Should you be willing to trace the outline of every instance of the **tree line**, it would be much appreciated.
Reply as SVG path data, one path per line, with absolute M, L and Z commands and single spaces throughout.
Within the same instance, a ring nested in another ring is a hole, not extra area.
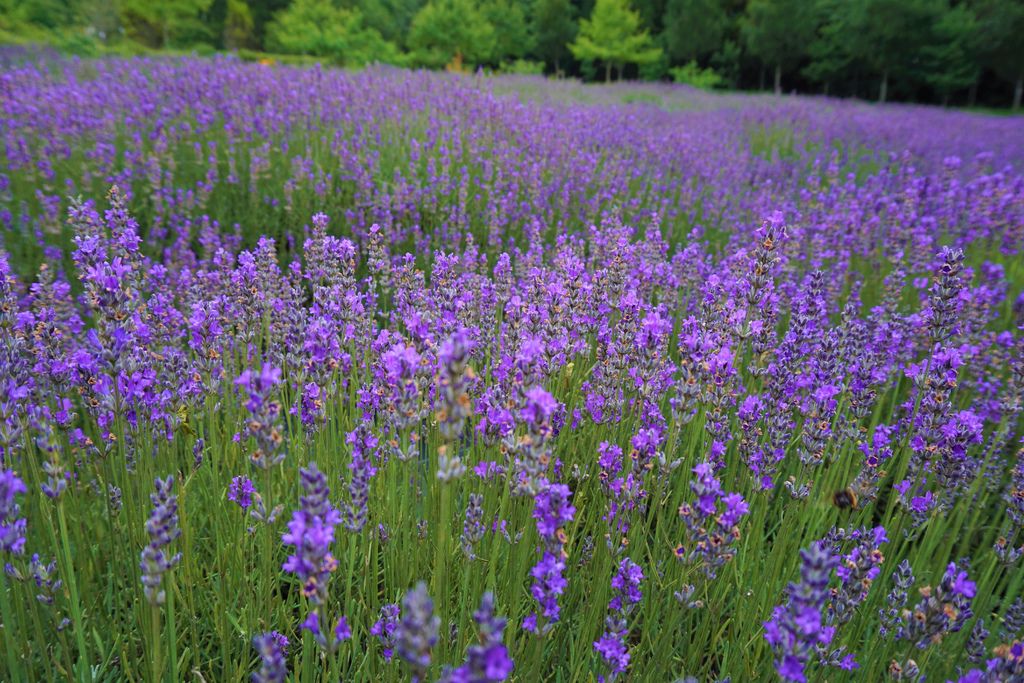
M 155 49 L 232 50 L 306 56 L 350 67 L 379 62 L 415 67 L 466 69 L 481 67 L 509 72 L 554 74 L 609 81 L 617 78 L 670 79 L 699 86 L 809 92 L 887 100 L 1021 107 L 1024 85 L 1024 0 L 0 0 L 0 40 L 40 37 L 76 47 L 101 49 L 128 43 Z

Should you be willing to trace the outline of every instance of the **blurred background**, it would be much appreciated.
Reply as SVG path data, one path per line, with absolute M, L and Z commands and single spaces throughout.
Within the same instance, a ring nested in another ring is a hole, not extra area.
M 0 44 L 22 46 L 4 49 L 4 61 L 45 48 L 86 56 L 110 54 L 231 52 L 246 60 L 266 62 L 318 62 L 350 68 L 380 62 L 408 67 L 576 77 L 587 81 L 642 80 L 679 82 L 706 89 L 755 90 L 987 108 L 996 111 L 1019 110 L 1024 92 L 1024 0 L 0 0 Z

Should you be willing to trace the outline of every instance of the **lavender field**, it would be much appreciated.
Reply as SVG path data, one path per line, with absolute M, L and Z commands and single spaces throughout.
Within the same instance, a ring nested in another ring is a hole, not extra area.
M 0 61 L 0 670 L 1 681 L 699 681 L 1024 681 L 1024 119 L 816 98 L 714 95 L 676 85 L 585 86 L 530 77 L 484 77 L 375 68 L 359 72 L 187 58 L 75 60 L 46 57 Z

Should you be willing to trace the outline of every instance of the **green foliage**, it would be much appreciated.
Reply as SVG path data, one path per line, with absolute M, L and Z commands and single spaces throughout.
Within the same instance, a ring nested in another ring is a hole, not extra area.
M 577 59 L 605 63 L 605 80 L 610 81 L 612 67 L 627 64 L 644 64 L 657 60 L 663 51 L 654 45 L 649 33 L 642 28 L 639 13 L 631 9 L 628 0 L 597 0 L 590 18 L 581 21 L 579 35 L 569 48 Z
M 407 39 L 413 19 L 421 8 L 422 4 L 419 0 L 360 0 L 355 4 L 362 12 L 365 25 L 376 30 L 388 41 L 404 50 L 408 49 Z
M 857 3 L 851 3 L 846 29 L 851 45 L 851 54 L 880 78 L 879 100 L 886 101 L 890 77 L 910 77 L 917 67 L 917 59 L 929 41 L 929 30 L 935 25 L 942 8 L 942 0 L 862 0 Z
M 644 80 L 662 80 L 696 60 L 698 67 L 711 68 L 721 79 L 717 87 L 748 87 L 763 82 L 766 68 L 779 92 L 785 75 L 787 87 L 862 96 L 870 92 L 886 100 L 892 82 L 899 98 L 951 102 L 969 90 L 972 104 L 978 88 L 1002 79 L 1012 84 L 1016 107 L 1024 97 L 1024 51 L 1017 46 L 1024 31 L 1024 0 L 593 0 L 0 0 L 0 43 L 46 43 L 63 52 L 86 56 L 144 53 L 151 50 L 210 53 L 222 49 L 312 56 L 334 64 L 355 65 L 377 61 L 434 68 L 484 66 L 505 72 L 520 60 L 540 61 L 548 73 L 607 80 L 630 64 L 639 67 L 626 73 Z M 986 87 L 981 94 L 991 106 L 998 102 Z
M 498 70 L 499 73 L 521 75 L 543 75 L 544 71 L 544 63 L 540 61 L 534 61 L 522 59 L 518 59 L 511 62 L 503 63 Z
M 413 19 L 409 37 L 409 45 L 414 63 L 433 68 L 440 68 L 450 64 L 457 59 L 470 65 L 490 63 L 495 52 L 497 42 L 494 28 L 474 0 L 430 0 Z
M 1024 35 L 1024 4 L 1017 0 L 979 0 L 976 5 L 979 54 L 983 62 L 1002 78 L 1014 83 L 1013 109 L 1019 109 L 1024 91 L 1024 51 L 1020 47 L 1021 36 Z
M 535 54 L 544 61 L 554 66 L 556 72 L 560 71 L 570 55 L 568 46 L 575 38 L 578 28 L 574 15 L 574 9 L 570 0 L 534 0 L 532 8 L 532 21 L 531 28 L 534 38 Z
M 520 0 L 489 0 L 480 7 L 484 16 L 494 29 L 494 47 L 490 57 L 493 62 L 520 59 L 532 51 L 533 36 L 528 23 L 524 6 Z
M 708 90 L 713 89 L 722 85 L 723 81 L 722 77 L 712 68 L 701 68 L 696 61 L 692 61 L 681 67 L 677 67 L 670 69 L 674 82 Z
M 706 57 L 721 45 L 728 20 L 721 0 L 668 0 L 664 20 L 664 27 L 659 39 L 664 50 L 673 60 L 686 62 Z
M 977 37 L 978 33 L 975 17 L 972 11 L 964 4 L 943 10 L 935 24 L 930 42 L 922 51 L 926 66 L 923 79 L 940 94 L 945 102 L 953 92 L 967 88 L 977 80 L 979 74 Z
M 710 57 L 710 66 L 722 77 L 722 87 L 735 88 L 740 78 L 742 52 L 739 43 L 731 39 L 726 39 L 715 53 Z
M 826 92 L 833 81 L 839 78 L 848 67 L 852 59 L 851 46 L 852 42 L 847 35 L 846 16 L 843 11 L 844 0 L 818 0 L 814 8 L 818 19 L 818 29 L 809 46 L 810 63 L 803 69 L 803 74 L 812 80 L 825 85 Z
M 746 46 L 754 56 L 775 69 L 775 92 L 781 92 L 781 72 L 792 68 L 806 52 L 807 45 L 811 42 L 815 29 L 813 5 L 805 0 L 750 0 L 742 24 L 742 32 Z
M 225 49 L 235 49 L 252 46 L 256 42 L 254 33 L 255 25 L 253 17 L 248 5 L 244 0 L 227 0 L 226 12 L 223 35 Z
M 295 53 L 329 58 L 336 63 L 349 66 L 358 66 L 374 62 L 397 63 L 401 59 L 396 47 L 385 40 L 376 30 L 366 27 L 358 10 L 347 10 L 333 3 L 316 0 L 295 0 L 288 9 L 278 14 L 268 28 L 268 44 L 272 49 L 287 53 Z
M 145 44 L 155 47 L 179 47 L 183 45 L 193 44 L 203 39 L 209 39 L 210 33 L 200 15 L 210 7 L 212 0 L 120 0 L 119 6 L 121 19 L 131 35 Z

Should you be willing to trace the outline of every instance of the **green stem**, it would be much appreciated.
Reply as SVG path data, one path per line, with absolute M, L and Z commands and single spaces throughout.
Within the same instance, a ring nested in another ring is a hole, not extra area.
M 160 616 L 159 607 L 155 605 L 150 605 L 151 623 L 151 630 L 152 652 L 150 653 L 151 659 L 151 679 L 152 683 L 158 683 L 161 679 L 161 665 L 160 660 L 161 656 L 160 637 Z
M 89 657 L 86 643 L 84 623 L 70 546 L 63 500 L 59 500 L 57 508 L 58 512 L 58 521 L 61 534 L 61 546 L 64 557 L 65 575 L 70 595 L 70 606 L 78 651 L 78 659 L 76 665 L 79 680 L 84 681 L 92 680 L 89 674 Z
M 446 611 L 446 604 L 441 593 L 446 592 L 447 576 L 447 553 L 449 529 L 450 485 L 446 482 L 440 482 L 441 491 L 440 498 L 440 512 L 438 520 L 439 534 L 435 557 L 432 587 L 431 591 L 436 598 L 442 609 Z
M 8 584 L 5 572 L 0 572 L 0 614 L 3 618 L 3 626 L 5 647 L 10 668 L 9 669 L 13 680 L 24 680 L 21 668 L 21 662 L 16 650 L 14 642 L 15 624 L 8 595 Z
M 168 646 L 170 673 L 170 680 L 175 682 L 179 680 L 177 668 L 178 663 L 177 658 L 177 640 L 174 601 L 174 586 L 173 581 L 169 581 L 167 592 L 167 600 Z

